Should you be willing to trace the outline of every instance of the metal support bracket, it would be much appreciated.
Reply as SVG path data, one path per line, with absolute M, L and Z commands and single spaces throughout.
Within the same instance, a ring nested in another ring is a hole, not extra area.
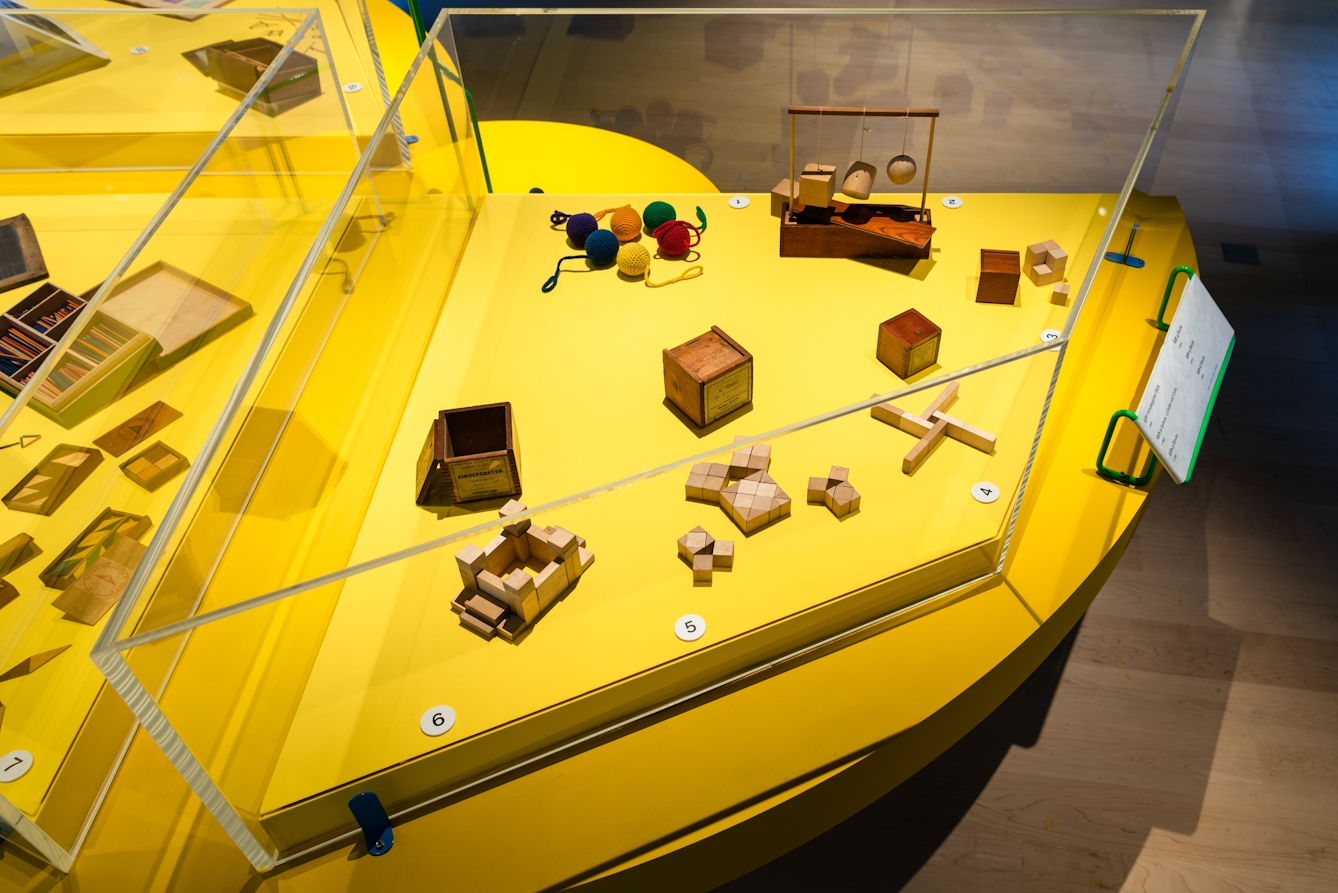
M 374 792 L 366 791 L 354 795 L 349 801 L 349 808 L 364 834 L 369 855 L 378 856 L 385 854 L 393 847 L 394 836 L 388 815 Z
M 1145 265 L 1145 260 L 1131 255 L 1131 251 L 1135 235 L 1139 228 L 1139 222 L 1133 225 L 1124 253 L 1109 251 L 1104 255 L 1104 260 L 1119 264 L 1123 264 L 1136 269 L 1142 269 Z

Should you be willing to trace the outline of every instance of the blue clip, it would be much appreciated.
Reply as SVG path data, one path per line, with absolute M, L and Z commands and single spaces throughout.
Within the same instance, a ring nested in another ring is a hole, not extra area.
M 1119 264 L 1124 264 L 1132 268 L 1139 269 L 1145 267 L 1145 261 L 1130 254 L 1135 235 L 1140 225 L 1135 223 L 1131 231 L 1124 253 L 1109 251 L 1104 256 L 1104 260 Z
M 373 856 L 383 855 L 392 848 L 394 841 L 393 831 L 387 814 L 375 793 L 368 791 L 355 794 L 349 801 L 349 808 L 364 834 L 368 853 Z

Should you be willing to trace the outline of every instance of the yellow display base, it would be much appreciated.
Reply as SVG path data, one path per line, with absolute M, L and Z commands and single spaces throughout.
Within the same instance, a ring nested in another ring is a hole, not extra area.
M 1050 352 L 964 380 L 954 414 L 1000 437 L 993 456 L 948 441 L 912 476 L 901 474 L 900 459 L 915 440 L 860 413 L 773 441 L 772 474 L 793 499 L 793 517 L 745 539 L 718 508 L 684 500 L 685 469 L 539 517 L 585 536 L 598 561 L 578 586 L 517 645 L 482 641 L 459 627 L 446 602 L 461 588 L 450 548 L 347 581 L 264 800 L 265 827 L 283 847 L 345 824 L 347 792 L 317 796 L 355 780 L 393 804 L 470 776 L 554 741 L 877 614 L 991 572 L 1056 358 Z M 1076 257 L 1090 257 L 1109 196 L 968 196 L 962 210 L 942 211 L 932 259 L 895 272 L 882 263 L 777 257 L 777 223 L 763 194 L 736 211 L 719 195 L 668 195 L 684 218 L 700 203 L 710 222 L 699 252 L 706 275 L 668 288 L 650 289 L 611 270 L 587 271 L 576 261 L 550 295 L 539 290 L 557 258 L 573 250 L 546 219 L 554 206 L 570 211 L 627 201 L 639 208 L 655 196 L 492 196 L 482 210 L 362 529 L 352 560 L 371 558 L 487 519 L 497 502 L 436 512 L 413 506 L 411 471 L 430 420 L 440 408 L 510 400 L 518 420 L 526 503 L 535 505 L 714 447 L 726 450 L 734 433 L 754 434 L 902 386 L 873 355 L 878 323 L 913 305 L 945 330 L 938 365 L 915 380 L 1036 344 L 1043 329 L 1060 327 L 1067 311 L 1024 277 L 1017 306 L 978 305 L 974 299 L 979 245 L 1021 245 L 1054 237 Z M 702 433 L 664 405 L 660 352 L 715 324 L 755 354 L 753 405 Z M 736 539 L 736 567 L 708 589 L 694 588 L 673 541 L 698 523 L 720 539 Z M 834 464 L 846 465 L 863 497 L 861 512 L 839 523 L 825 508 L 805 505 L 805 484 Z M 449 734 L 431 740 L 417 728 L 422 712 L 443 702 L 460 717 Z M 672 636 L 673 621 L 686 612 L 709 617 L 709 635 L 689 646 Z M 1000 485 L 1005 496 L 990 506 L 972 501 L 969 487 L 982 479 Z M 651 278 L 669 278 L 684 262 L 656 261 Z M 905 409 L 920 411 L 931 393 L 905 400 Z

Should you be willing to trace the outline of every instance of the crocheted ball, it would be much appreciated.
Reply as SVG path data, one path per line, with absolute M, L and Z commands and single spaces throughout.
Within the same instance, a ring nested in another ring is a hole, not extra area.
M 593 215 L 586 213 L 577 213 L 568 219 L 566 225 L 566 232 L 572 243 L 578 247 L 585 247 L 588 237 L 598 229 L 598 225 Z
M 630 242 L 619 247 L 617 258 L 617 263 L 620 270 L 625 274 L 632 277 L 640 277 L 648 271 L 651 258 L 649 251 L 640 243 Z
M 619 252 L 619 242 L 617 238 L 611 231 L 596 229 L 586 237 L 584 246 L 587 256 L 598 266 L 605 266 L 614 262 Z
M 642 215 L 645 225 L 653 231 L 662 224 L 677 219 L 676 211 L 672 205 L 663 201 L 653 201 L 645 207 Z
M 629 204 L 613 211 L 610 221 L 610 229 L 619 240 L 623 242 L 629 241 L 637 237 L 641 231 L 642 223 L 641 217 Z
M 689 225 L 682 221 L 674 220 L 662 224 L 655 229 L 653 234 L 657 241 L 661 254 L 667 257 L 671 257 L 684 254 L 695 244 L 692 240 L 694 233 L 690 231 Z

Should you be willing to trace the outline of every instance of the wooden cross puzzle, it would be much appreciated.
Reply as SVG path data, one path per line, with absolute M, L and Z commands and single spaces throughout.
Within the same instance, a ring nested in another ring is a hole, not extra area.
M 933 399 L 922 415 L 913 415 L 889 403 L 874 406 L 871 411 L 871 417 L 918 437 L 918 442 L 905 457 L 902 464 L 903 473 L 910 474 L 926 459 L 937 443 L 946 436 L 988 454 L 994 449 L 997 437 L 942 412 L 957 399 L 959 382 L 952 382 Z

